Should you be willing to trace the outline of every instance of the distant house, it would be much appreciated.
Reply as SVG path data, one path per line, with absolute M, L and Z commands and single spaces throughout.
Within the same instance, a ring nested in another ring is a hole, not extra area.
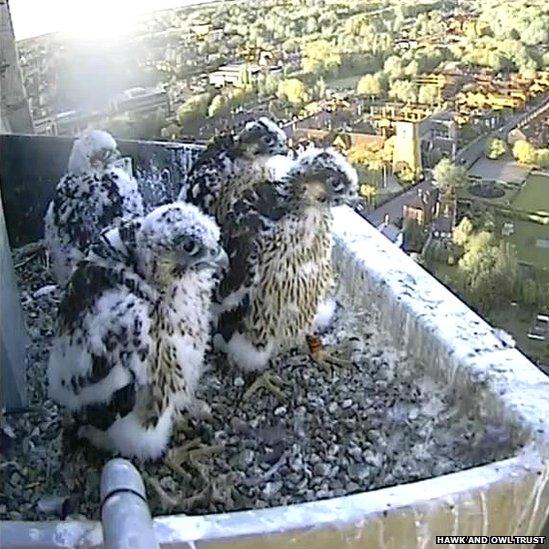
M 355 132 L 335 131 L 301 127 L 303 128 L 296 128 L 293 133 L 293 139 L 295 142 L 308 141 L 312 141 L 320 145 L 333 146 L 345 152 L 355 146 L 362 147 L 372 150 L 381 150 L 386 139 L 382 136 Z
M 361 147 L 372 150 L 381 150 L 386 139 L 382 136 L 371 134 L 352 132 L 338 132 L 332 144 L 341 149 L 346 151 L 353 147 Z
M 422 189 L 420 188 L 416 197 L 412 199 L 408 203 L 403 206 L 403 218 L 413 220 L 421 226 L 428 226 L 433 220 L 436 214 L 437 209 L 438 193 L 438 189 Z
M 210 32 L 209 33 L 209 38 L 213 41 L 218 41 L 223 39 L 225 33 L 224 32 L 224 28 L 212 28 Z
M 211 23 L 207 21 L 201 21 L 196 21 L 190 28 L 191 32 L 198 36 L 205 36 L 211 31 L 212 27 Z
M 229 64 L 221 67 L 217 70 L 209 74 L 209 84 L 219 88 L 229 85 L 238 86 L 242 85 L 243 75 L 246 69 L 246 64 Z
M 112 98 L 109 105 L 111 110 L 116 111 L 151 111 L 160 108 L 168 109 L 168 94 L 163 86 L 158 86 L 154 88 L 149 88 L 137 87 L 128 89 Z
M 244 85 L 248 77 L 250 81 L 255 80 L 259 74 L 266 71 L 270 74 L 282 73 L 282 68 L 278 66 L 264 67 L 254 64 L 236 63 L 222 66 L 217 70 L 208 75 L 209 83 L 215 87 L 220 88 L 230 85 L 237 87 Z
M 452 236 L 453 230 L 456 225 L 457 215 L 457 198 L 455 189 L 450 189 L 444 192 L 439 192 L 435 210 L 435 218 L 431 226 L 433 237 L 443 239 L 451 238 Z
M 436 188 L 420 189 L 417 195 L 403 206 L 403 220 L 414 220 L 420 227 L 430 227 L 433 238 L 440 239 L 446 239 L 452 237 L 453 230 L 456 224 L 457 210 L 456 192 L 450 191 L 442 193 Z
M 398 50 L 405 50 L 414 49 L 416 48 L 418 44 L 416 40 L 408 39 L 400 39 L 395 41 L 395 48 Z

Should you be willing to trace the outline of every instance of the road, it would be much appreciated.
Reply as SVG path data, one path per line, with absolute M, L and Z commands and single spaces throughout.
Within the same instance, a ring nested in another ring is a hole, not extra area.
M 533 109 L 514 115 L 511 118 L 506 124 L 496 129 L 490 134 L 479 138 L 459 151 L 456 156 L 456 160 L 468 168 L 479 158 L 483 151 L 485 141 L 488 137 L 493 136 L 504 138 L 507 132 L 520 125 L 523 121 L 530 120 L 539 116 L 549 109 L 549 96 Z M 426 180 L 392 199 L 372 212 L 365 215 L 366 219 L 376 226 L 380 225 L 384 220 L 386 215 L 389 214 L 389 221 L 394 222 L 403 216 L 403 207 L 410 202 L 417 194 L 419 189 L 432 189 L 433 185 L 430 180 L 430 174 Z

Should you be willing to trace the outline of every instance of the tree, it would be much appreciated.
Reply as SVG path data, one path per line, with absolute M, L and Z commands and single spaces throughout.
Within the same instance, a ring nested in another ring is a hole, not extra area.
M 199 95 L 192 96 L 179 107 L 176 112 L 178 123 L 182 126 L 188 123 L 197 121 L 202 118 L 206 117 L 208 108 L 210 101 L 210 97 L 208 93 L 198 94 Z
M 360 187 L 360 195 L 364 197 L 369 204 L 372 204 L 375 197 L 377 193 L 377 189 L 376 186 L 369 184 L 362 184 Z
M 526 45 L 534 46 L 538 44 L 546 44 L 549 40 L 549 31 L 547 30 L 549 27 L 549 17 L 540 16 L 532 21 L 526 30 L 523 35 L 523 40 Z
M 435 103 L 439 98 L 439 90 L 437 86 L 433 84 L 428 84 L 420 86 L 418 96 L 418 102 L 422 104 L 427 104 L 431 105 Z
M 380 79 L 378 75 L 371 74 L 367 74 L 358 81 L 357 87 L 357 93 L 361 95 L 367 95 L 373 98 L 379 96 L 382 90 Z
M 549 149 L 546 148 L 537 150 L 537 158 L 536 162 L 539 167 L 542 168 L 549 168 Z
M 229 108 L 233 109 L 244 105 L 248 101 L 250 100 L 254 92 L 252 86 L 243 86 L 239 87 L 229 88 L 225 91 L 227 103 Z
M 317 30 L 317 20 L 313 17 L 308 17 L 306 22 L 305 29 L 307 35 L 314 34 Z
M 241 85 L 245 86 L 249 86 L 251 83 L 251 78 L 250 69 L 246 63 L 242 69 L 241 69 L 239 77 Z
M 389 96 L 406 103 L 415 103 L 417 100 L 417 85 L 414 83 L 407 80 L 395 80 L 391 85 L 389 91 Z
M 214 117 L 226 111 L 228 106 L 226 97 L 222 94 L 217 94 L 219 95 L 214 96 L 208 108 L 208 117 Z
M 493 51 L 488 51 L 486 59 L 486 65 L 491 68 L 495 71 L 498 72 L 502 70 L 506 64 L 505 59 L 502 55 L 497 52 Z
M 520 76 L 525 79 L 533 79 L 537 77 L 537 71 L 533 68 L 528 67 L 523 65 L 524 66 L 518 67 L 518 68 Z
M 395 80 L 402 77 L 404 73 L 404 71 L 401 58 L 397 56 L 391 56 L 386 59 L 383 69 L 390 79 Z
M 473 226 L 470 220 L 465 216 L 458 225 L 454 228 L 452 238 L 453 242 L 460 247 L 464 247 L 471 235 L 473 231 Z
M 483 310 L 488 311 L 501 302 L 502 299 L 510 299 L 515 295 L 518 271 L 518 263 L 514 249 L 505 242 L 495 243 L 492 233 L 482 231 L 469 238 L 466 244 L 466 251 L 458 264 L 464 290 L 473 303 Z
M 533 306 L 537 304 L 538 300 L 538 286 L 534 280 L 530 278 L 526 278 L 528 279 L 523 280 L 520 288 L 520 294 L 521 302 L 528 306 Z
M 464 167 L 455 165 L 448 159 L 442 159 L 433 169 L 434 184 L 444 190 L 455 189 L 464 185 L 467 181 L 467 171 Z
M 347 158 L 352 164 L 361 166 L 370 167 L 374 169 L 378 168 L 381 161 L 379 154 L 364 146 L 355 145 L 348 150 L 347 154 Z
M 341 64 L 341 57 L 334 47 L 329 41 L 321 39 L 309 43 L 304 46 L 302 54 L 302 64 L 304 72 L 311 73 L 334 72 Z
M 293 105 L 300 105 L 308 101 L 308 98 L 305 85 L 298 78 L 293 78 L 284 80 L 279 83 L 277 93 L 278 97 L 286 100 Z
M 487 158 L 492 159 L 496 159 L 504 155 L 507 149 L 504 141 L 500 139 L 496 138 L 491 138 L 487 140 L 485 147 L 485 154 Z
M 277 92 L 279 81 L 279 77 L 271 74 L 263 75 L 259 78 L 257 86 L 258 92 L 261 96 L 267 97 L 271 96 Z
M 519 163 L 524 164 L 531 165 L 535 165 L 537 160 L 537 152 L 534 146 L 524 140 L 518 140 L 513 147 L 513 156 Z
M 504 297 L 510 299 L 514 296 L 517 285 L 518 275 L 518 261 L 514 250 L 509 243 L 501 241 L 496 253 L 495 254 L 496 258 L 492 275 L 492 287 L 495 293 L 494 297 L 497 303 L 498 298 Z
M 407 65 L 404 71 L 407 76 L 414 77 L 418 75 L 420 71 L 420 69 L 418 61 L 414 59 Z

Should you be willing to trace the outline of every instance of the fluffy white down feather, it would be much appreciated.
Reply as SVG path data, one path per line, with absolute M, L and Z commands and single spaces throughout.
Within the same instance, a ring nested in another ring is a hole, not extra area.
M 335 299 L 329 297 L 320 303 L 315 317 L 312 324 L 312 330 L 322 332 L 328 329 L 332 322 L 333 321 L 337 305 Z
M 64 285 L 78 262 L 85 257 L 89 246 L 96 240 L 102 230 L 111 225 L 116 225 L 126 219 L 143 215 L 143 201 L 136 181 L 123 170 L 112 165 L 118 154 L 115 141 L 108 133 L 100 131 L 91 131 L 75 141 L 69 161 L 68 172 L 57 185 L 54 196 L 48 207 L 45 217 L 45 244 L 50 256 L 53 274 L 59 284 Z M 94 155 L 102 151 L 99 161 Z
M 274 342 L 269 342 L 264 349 L 260 350 L 255 346 L 242 334 L 235 332 L 232 336 L 228 343 L 224 341 L 222 336 L 219 334 L 214 335 L 214 348 L 226 354 L 230 363 L 238 365 L 238 367 L 247 372 L 262 371 L 266 369 L 273 354 L 274 348 Z
M 80 433 L 98 447 L 130 457 L 155 460 L 166 450 L 177 414 L 195 406 L 194 393 L 204 367 L 204 357 L 210 337 L 211 295 L 215 283 L 214 270 L 221 253 L 219 229 L 214 222 L 191 205 L 176 203 L 159 207 L 148 215 L 107 231 L 72 276 L 59 308 L 60 322 L 48 364 L 49 393 L 54 400 L 75 414 L 81 425 Z M 190 237 L 204 252 L 197 255 L 187 254 L 184 247 Z M 135 397 L 124 400 L 120 406 L 117 399 L 127 392 Z
M 68 167 L 68 172 L 77 175 L 93 172 L 91 157 L 102 149 L 109 150 L 113 152 L 117 151 L 117 144 L 113 137 L 107 132 L 99 130 L 94 130 L 85 133 L 75 141 L 69 158 Z

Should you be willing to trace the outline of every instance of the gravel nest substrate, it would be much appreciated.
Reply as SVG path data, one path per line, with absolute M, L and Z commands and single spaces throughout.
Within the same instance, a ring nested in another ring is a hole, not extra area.
M 333 328 L 323 336 L 324 343 L 352 360 L 354 365 L 337 369 L 331 374 L 320 369 L 305 354 L 291 353 L 278 361 L 277 371 L 285 382 L 282 400 L 262 391 L 247 400 L 241 398 L 253 380 L 221 366 L 221 357 L 210 357 L 211 368 L 202 378 L 198 397 L 210 403 L 213 420 L 190 420 L 173 437 L 172 448 L 195 439 L 213 447 L 215 451 L 183 460 L 178 468 L 164 463 L 135 463 L 144 477 L 153 514 L 181 513 L 198 514 L 264 508 L 340 496 L 414 481 L 461 470 L 511 456 L 513 449 L 506 429 L 488 423 L 478 411 L 465 415 L 453 403 L 452 387 L 439 387 L 423 374 L 421 365 L 412 363 L 404 354 L 395 351 L 386 337 L 379 333 L 367 311 L 340 310 Z M 47 272 L 43 253 L 39 250 L 28 256 L 16 249 L 14 256 L 25 316 L 31 341 L 28 351 L 29 412 L 5 415 L 2 424 L 0 518 L 11 520 L 40 520 L 82 516 L 98 519 L 99 475 L 109 456 L 75 439 L 64 426 L 63 411 L 46 397 L 45 373 L 56 308 L 61 293 Z

